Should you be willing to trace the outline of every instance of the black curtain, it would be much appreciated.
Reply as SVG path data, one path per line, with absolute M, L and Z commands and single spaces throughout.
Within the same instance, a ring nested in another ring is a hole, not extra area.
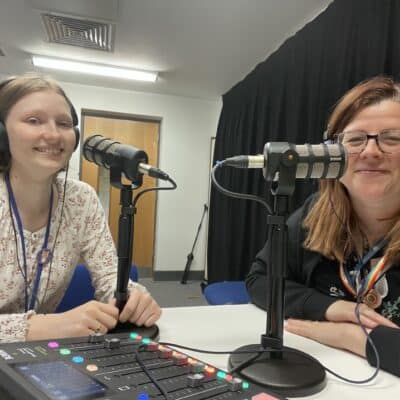
M 335 0 L 326 10 L 287 41 L 274 53 L 258 66 L 244 79 L 223 96 L 223 105 L 217 130 L 214 161 L 234 155 L 262 153 L 264 144 L 271 141 L 283 141 L 293 143 L 320 143 L 329 113 L 335 103 L 348 89 L 366 78 L 380 74 L 387 74 L 399 79 L 400 65 L 400 0 Z M 258 203 L 226 197 L 212 188 L 209 219 L 208 252 L 208 282 L 243 279 L 247 273 L 253 259 L 266 240 L 266 210 Z M 218 181 L 225 187 L 233 191 L 256 194 L 271 202 L 270 192 L 260 170 L 239 170 L 225 167 L 217 171 Z M 317 189 L 317 183 L 298 180 L 291 205 L 292 209 L 300 205 L 309 194 Z

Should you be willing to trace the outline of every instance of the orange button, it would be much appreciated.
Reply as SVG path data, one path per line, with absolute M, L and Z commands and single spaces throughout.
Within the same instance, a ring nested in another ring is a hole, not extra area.
M 98 366 L 94 364 L 90 364 L 86 366 L 86 369 L 90 372 L 94 372 L 98 371 Z

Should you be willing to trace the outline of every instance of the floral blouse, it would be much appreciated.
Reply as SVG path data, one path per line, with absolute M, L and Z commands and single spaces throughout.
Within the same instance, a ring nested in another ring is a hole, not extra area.
M 64 185 L 64 177 L 58 176 L 55 181 L 56 189 L 54 193 L 58 198 L 57 207 L 53 210 L 48 246 L 53 252 L 52 261 L 43 266 L 38 293 L 35 312 L 40 313 L 53 313 L 61 300 L 69 284 L 76 265 L 82 258 L 90 271 L 97 300 L 105 302 L 112 298 L 116 286 L 117 266 L 118 261 L 116 251 L 102 206 L 93 188 L 84 182 L 73 180 L 67 180 L 63 217 L 61 214 Z M 14 233 L 4 175 L 0 173 L 0 342 L 24 341 L 28 326 L 27 319 L 31 312 L 25 312 L 25 287 L 23 275 L 23 260 L 20 236 L 15 218 L 14 222 L 16 233 Z M 27 267 L 28 297 L 30 299 L 37 268 L 37 253 L 42 248 L 46 227 L 34 232 L 24 231 Z M 143 286 L 135 282 L 129 281 L 129 289 L 137 288 L 146 291 Z

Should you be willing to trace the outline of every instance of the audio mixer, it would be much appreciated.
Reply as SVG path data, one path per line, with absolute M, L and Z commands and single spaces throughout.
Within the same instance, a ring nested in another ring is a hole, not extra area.
M 0 400 L 87 400 L 92 399 L 115 400 L 273 400 L 283 400 L 282 396 L 268 392 L 262 387 L 229 374 L 195 358 L 146 337 L 136 331 L 128 333 L 104 334 L 98 333 L 85 337 L 62 339 L 57 340 L 10 343 L 0 345 Z

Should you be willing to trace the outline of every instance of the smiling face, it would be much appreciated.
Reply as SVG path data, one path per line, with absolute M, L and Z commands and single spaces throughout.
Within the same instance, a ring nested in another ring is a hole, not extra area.
M 346 172 L 341 181 L 348 191 L 353 204 L 375 204 L 380 206 L 384 209 L 387 205 L 400 204 L 400 152 L 390 154 L 381 152 L 375 140 L 370 139 L 367 144 L 365 149 L 361 153 L 349 155 L 348 167 Z M 347 132 L 360 130 L 374 135 L 383 130 L 394 128 L 400 128 L 400 103 L 390 100 L 386 100 L 381 102 L 367 107 L 360 111 L 342 131 Z
M 53 176 L 56 172 L 65 167 L 72 154 L 75 143 L 75 137 L 70 108 L 64 97 L 53 90 L 50 89 L 31 93 L 23 97 L 13 105 L 9 111 L 5 121 L 8 137 L 11 156 L 11 170 L 27 176 L 33 176 L 37 178 Z

